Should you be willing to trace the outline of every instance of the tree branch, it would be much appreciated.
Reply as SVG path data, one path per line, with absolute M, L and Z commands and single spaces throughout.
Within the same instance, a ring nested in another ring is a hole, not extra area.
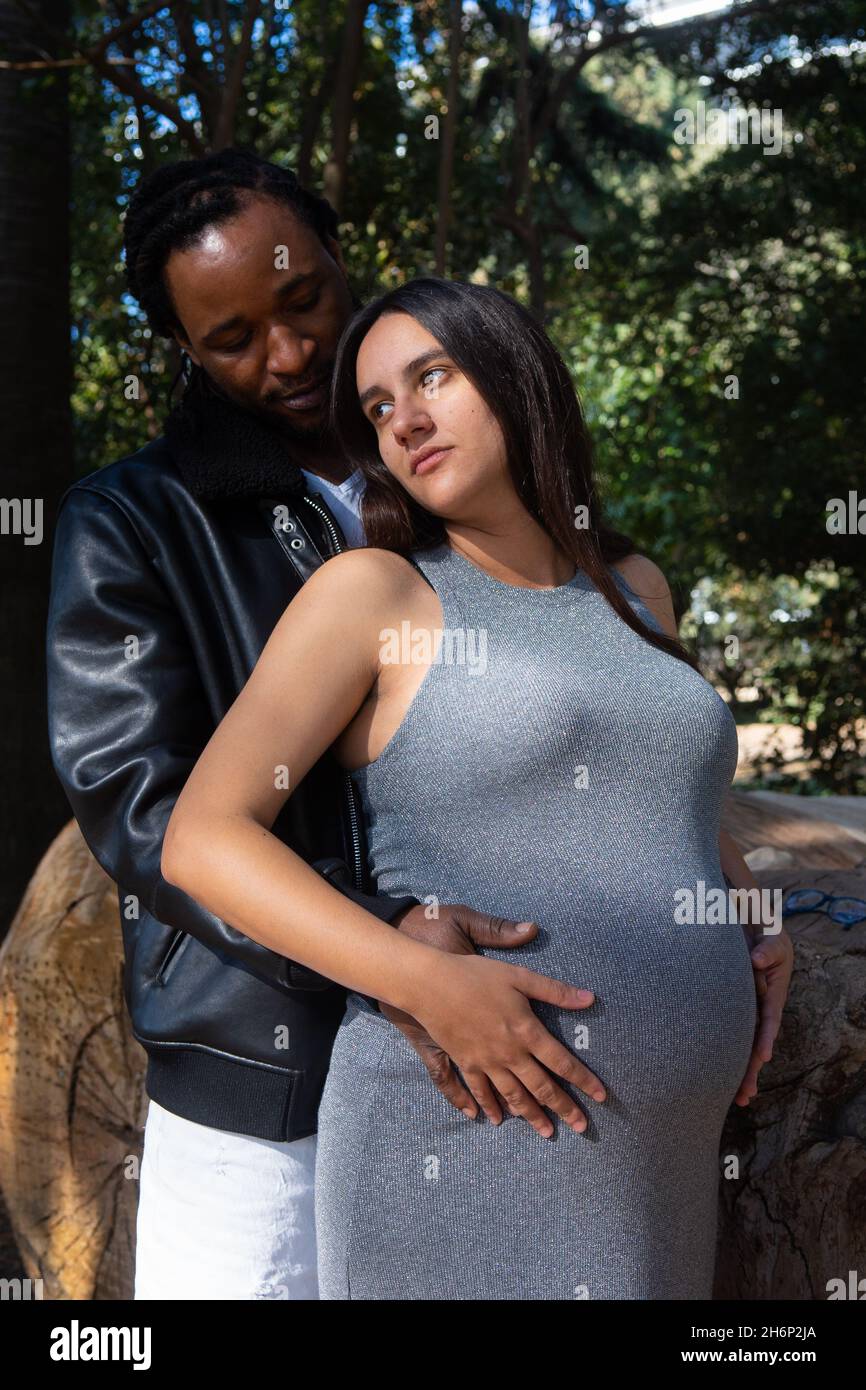
M 228 14 L 226 0 L 219 0 L 218 6 L 219 10 L 220 47 L 222 58 L 223 78 L 227 80 L 229 69 L 229 58 L 232 47 Z
M 665 37 L 682 33 L 696 32 L 702 29 L 710 29 L 739 16 L 750 16 L 773 12 L 784 4 L 786 0 L 752 0 L 746 5 L 737 4 L 730 10 L 703 17 L 692 17 L 667 26 L 644 25 L 631 29 L 619 27 L 602 36 L 598 43 L 590 44 L 583 38 L 579 49 L 553 85 L 533 127 L 532 149 L 536 147 L 539 141 L 552 122 L 573 80 L 591 60 L 598 55 L 664 32 Z
M 183 116 L 177 104 L 161 96 L 122 69 L 118 69 L 105 59 L 91 63 L 95 70 L 113 82 L 117 89 L 143 106 L 147 106 L 163 115 L 177 127 L 179 133 L 196 155 L 204 155 L 205 146 L 195 131 L 194 125 Z
M 244 10 L 241 37 L 233 57 L 231 67 L 223 92 L 214 141 L 214 149 L 218 151 L 229 145 L 233 138 L 238 105 L 242 91 L 244 77 L 251 49 L 253 29 L 260 9 L 261 0 L 247 0 Z
M 90 60 L 85 57 L 76 57 L 72 58 L 26 61 L 19 62 L 0 60 L 0 69 L 7 70 L 52 70 L 91 66 Z M 137 61 L 133 58 L 106 59 L 111 66 L 135 66 Z
M 173 9 L 178 0 L 151 0 L 150 4 L 130 15 L 107 32 L 91 52 L 94 57 L 104 55 L 112 44 L 120 40 L 124 35 L 133 33 L 145 20 L 151 17 L 159 10 L 165 8 Z
M 16 5 L 60 47 L 73 47 L 74 57 L 84 62 L 67 62 L 67 66 L 90 65 L 125 95 L 141 106 L 147 106 L 163 115 L 176 126 L 181 137 L 195 154 L 205 154 L 205 146 L 196 133 L 193 123 L 184 118 L 177 104 L 148 87 L 128 71 L 128 63 L 105 57 L 106 51 L 117 37 L 130 34 L 147 18 L 151 17 L 160 9 L 166 8 L 172 11 L 181 0 L 151 0 L 150 4 L 116 25 L 91 49 L 83 50 L 71 44 L 68 36 L 55 29 L 25 0 L 15 0 Z
M 175 19 L 177 31 L 185 61 L 182 71 L 185 82 L 199 94 L 202 113 L 211 141 L 214 137 L 218 113 L 219 87 L 214 70 L 204 61 L 202 49 L 196 36 L 189 9 L 184 4 Z

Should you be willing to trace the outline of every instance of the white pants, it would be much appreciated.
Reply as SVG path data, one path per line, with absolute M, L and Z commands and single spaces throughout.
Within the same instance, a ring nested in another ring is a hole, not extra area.
M 140 1178 L 134 1299 L 139 1300 L 177 1300 L 318 1299 L 314 1197 L 316 1135 L 293 1141 L 269 1141 L 200 1125 L 171 1113 L 150 1100 L 147 1118 Z

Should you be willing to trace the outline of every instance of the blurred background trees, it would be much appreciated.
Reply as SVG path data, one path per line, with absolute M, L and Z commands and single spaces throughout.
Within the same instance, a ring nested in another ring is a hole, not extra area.
M 660 0 L 558 3 L 535 0 L 336 0 L 191 0 L 163 4 L 137 0 L 0 0 L 0 173 L 13 193 L 1 228 L 5 262 L 52 231 L 40 293 L 29 300 L 41 343 L 68 342 L 71 397 L 57 355 L 29 357 L 25 309 L 10 299 L 6 359 L 25 354 L 5 411 L 20 468 L 49 482 L 61 447 L 68 482 L 159 434 L 177 361 L 126 295 L 120 256 L 123 209 L 140 176 L 161 163 L 240 143 L 293 167 L 341 212 L 343 250 L 358 293 L 367 297 L 420 272 L 496 283 L 542 316 L 571 369 L 592 426 L 606 500 L 616 520 L 664 568 L 708 673 L 740 719 L 802 727 L 806 743 L 795 771 L 767 763 L 763 784 L 814 792 L 864 793 L 863 558 L 866 535 L 827 531 L 828 501 L 864 493 L 864 181 L 866 19 L 860 0 L 740 0 L 734 4 Z M 782 146 L 679 144 L 677 112 L 698 104 L 781 112 Z M 54 448 L 32 444 L 37 397 L 57 413 Z M 26 168 L 43 195 L 17 199 L 9 179 Z M 74 457 L 63 434 L 62 413 L 71 398 Z M 11 97 L 44 119 L 15 122 Z M 70 140 L 71 197 L 62 184 Z M 69 256 L 60 221 L 69 202 Z M 38 556 L 44 586 L 51 546 Z

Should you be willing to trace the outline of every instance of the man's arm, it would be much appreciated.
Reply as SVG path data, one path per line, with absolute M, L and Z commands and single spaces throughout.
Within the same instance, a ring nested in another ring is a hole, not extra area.
M 234 955 L 259 977 L 286 992 L 311 979 L 310 972 L 232 928 L 162 877 L 160 866 L 163 838 L 172 809 L 212 730 L 212 720 L 183 623 L 122 506 L 95 490 L 73 489 L 63 498 L 56 527 L 47 638 L 49 734 L 54 766 L 90 851 L 110 877 L 160 921 L 198 938 L 206 945 Z M 360 895 L 330 861 L 329 882 L 386 922 L 416 901 Z

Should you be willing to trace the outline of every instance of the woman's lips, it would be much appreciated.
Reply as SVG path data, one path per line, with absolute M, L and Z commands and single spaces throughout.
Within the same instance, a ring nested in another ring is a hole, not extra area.
M 430 471 L 437 466 L 440 461 L 449 453 L 452 446 L 448 446 L 428 455 L 414 468 L 414 475 L 419 476 Z

